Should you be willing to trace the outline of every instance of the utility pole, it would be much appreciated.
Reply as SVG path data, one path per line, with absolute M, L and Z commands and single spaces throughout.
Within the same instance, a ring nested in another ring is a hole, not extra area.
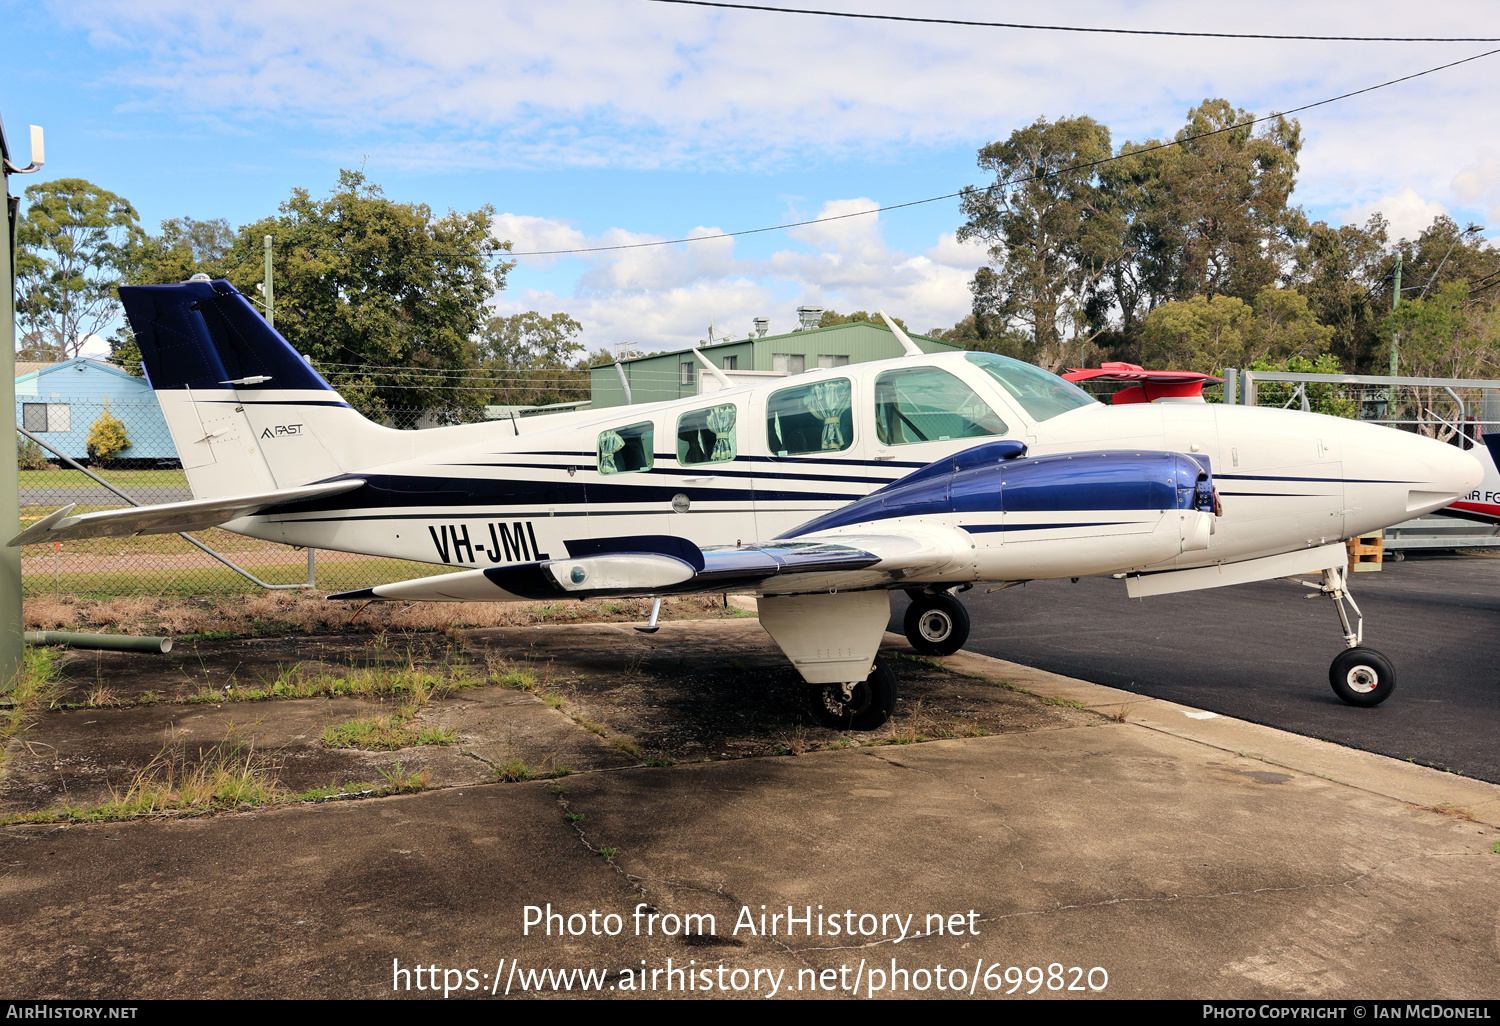
M 1399 252 L 1396 256 L 1394 270 L 1394 282 L 1392 308 L 1393 313 L 1398 309 L 1401 295 L 1402 258 Z M 1399 328 L 1394 328 L 1389 368 L 1390 376 L 1396 376 L 1398 372 L 1399 354 L 1399 341 L 1400 337 Z
M 269 326 L 274 326 L 273 253 L 272 244 L 274 238 L 269 234 L 264 236 L 264 294 L 265 316 Z
M 23 167 L 12 163 L 3 127 L 0 123 L 0 168 L 4 174 L 5 221 L 6 233 L 0 245 L 0 287 L 5 292 L 0 304 L 0 407 L 8 410 L 11 417 L 15 415 L 15 329 L 14 314 L 16 233 L 20 198 L 9 195 L 9 175 L 39 171 L 44 162 L 43 132 L 39 126 L 31 126 L 31 163 Z M 0 691 L 9 691 L 23 664 L 24 652 L 22 602 L 21 548 L 0 546 Z M 11 538 L 19 529 L 19 484 L 16 445 L 14 441 L 0 445 L 0 532 Z

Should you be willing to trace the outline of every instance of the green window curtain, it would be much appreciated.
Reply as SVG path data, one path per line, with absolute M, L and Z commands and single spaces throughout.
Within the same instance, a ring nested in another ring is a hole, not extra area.
M 650 470 L 654 463 L 654 424 L 646 422 L 604 431 L 598 436 L 598 469 L 600 474 L 611 474 Z
M 777 391 L 768 399 L 767 432 L 771 451 L 779 455 L 840 451 L 849 448 L 853 441 L 851 397 L 853 384 L 845 377 Z
M 731 461 L 737 456 L 736 423 L 736 408 L 732 403 L 701 410 L 690 411 L 679 418 L 677 433 L 677 456 L 679 464 L 688 465 Z
M 598 469 L 601 474 L 612 474 L 617 472 L 615 455 L 623 449 L 625 442 L 619 433 L 611 429 L 600 434 L 598 441 Z

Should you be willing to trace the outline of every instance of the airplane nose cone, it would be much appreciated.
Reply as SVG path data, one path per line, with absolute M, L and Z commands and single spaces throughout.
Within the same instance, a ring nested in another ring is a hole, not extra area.
M 1407 510 L 1414 517 L 1437 510 L 1465 496 L 1479 485 L 1483 478 L 1484 468 L 1474 456 L 1454 445 L 1423 437 L 1404 434 L 1401 441 L 1401 455 L 1409 468 L 1416 471 L 1412 476 L 1407 498 Z

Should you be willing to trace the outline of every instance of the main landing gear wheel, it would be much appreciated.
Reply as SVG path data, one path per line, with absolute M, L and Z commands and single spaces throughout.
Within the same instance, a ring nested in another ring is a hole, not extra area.
M 911 645 L 923 655 L 947 656 L 957 652 L 967 640 L 970 632 L 970 618 L 963 604 L 948 593 L 928 594 L 919 592 L 913 596 L 903 622 L 904 632 Z
M 1396 688 L 1396 676 L 1392 664 L 1380 652 L 1364 647 L 1354 647 L 1342 652 L 1332 663 L 1329 673 L 1331 686 L 1336 695 L 1344 702 L 1357 707 L 1374 707 L 1385 701 Z
M 836 683 L 810 685 L 810 702 L 812 716 L 823 726 L 837 730 L 867 731 L 877 729 L 888 721 L 893 711 L 896 698 L 896 685 L 894 676 L 886 665 L 877 659 L 870 675 L 863 681 L 842 684 Z

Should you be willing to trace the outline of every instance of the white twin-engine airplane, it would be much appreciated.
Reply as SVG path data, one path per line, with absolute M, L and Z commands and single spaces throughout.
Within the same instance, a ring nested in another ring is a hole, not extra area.
M 346 599 L 504 601 L 731 592 L 758 595 L 760 622 L 812 688 L 814 715 L 830 727 L 871 730 L 887 720 L 895 702 L 894 677 L 875 657 L 889 618 L 889 590 L 911 595 L 906 634 L 919 652 L 949 654 L 966 640 L 969 619 L 954 595 L 975 585 L 1111 574 L 1136 598 L 1318 572 L 1339 614 L 1348 648 L 1333 661 L 1330 682 L 1346 703 L 1371 707 L 1390 695 L 1396 675 L 1346 613 L 1345 540 L 1440 508 L 1471 491 L 1482 478 L 1477 460 L 1451 446 L 1391 429 L 1307 413 L 1185 402 L 1107 406 L 1038 367 L 983 352 L 925 355 L 888 320 L 908 357 L 803 373 L 763 384 L 725 389 L 673 401 L 414 431 L 388 429 L 364 419 L 225 281 L 192 281 L 119 290 L 195 498 L 187 502 L 83 514 L 60 508 L 9 544 L 192 530 L 213 525 L 276 542 L 431 562 L 463 570 L 331 596 Z

